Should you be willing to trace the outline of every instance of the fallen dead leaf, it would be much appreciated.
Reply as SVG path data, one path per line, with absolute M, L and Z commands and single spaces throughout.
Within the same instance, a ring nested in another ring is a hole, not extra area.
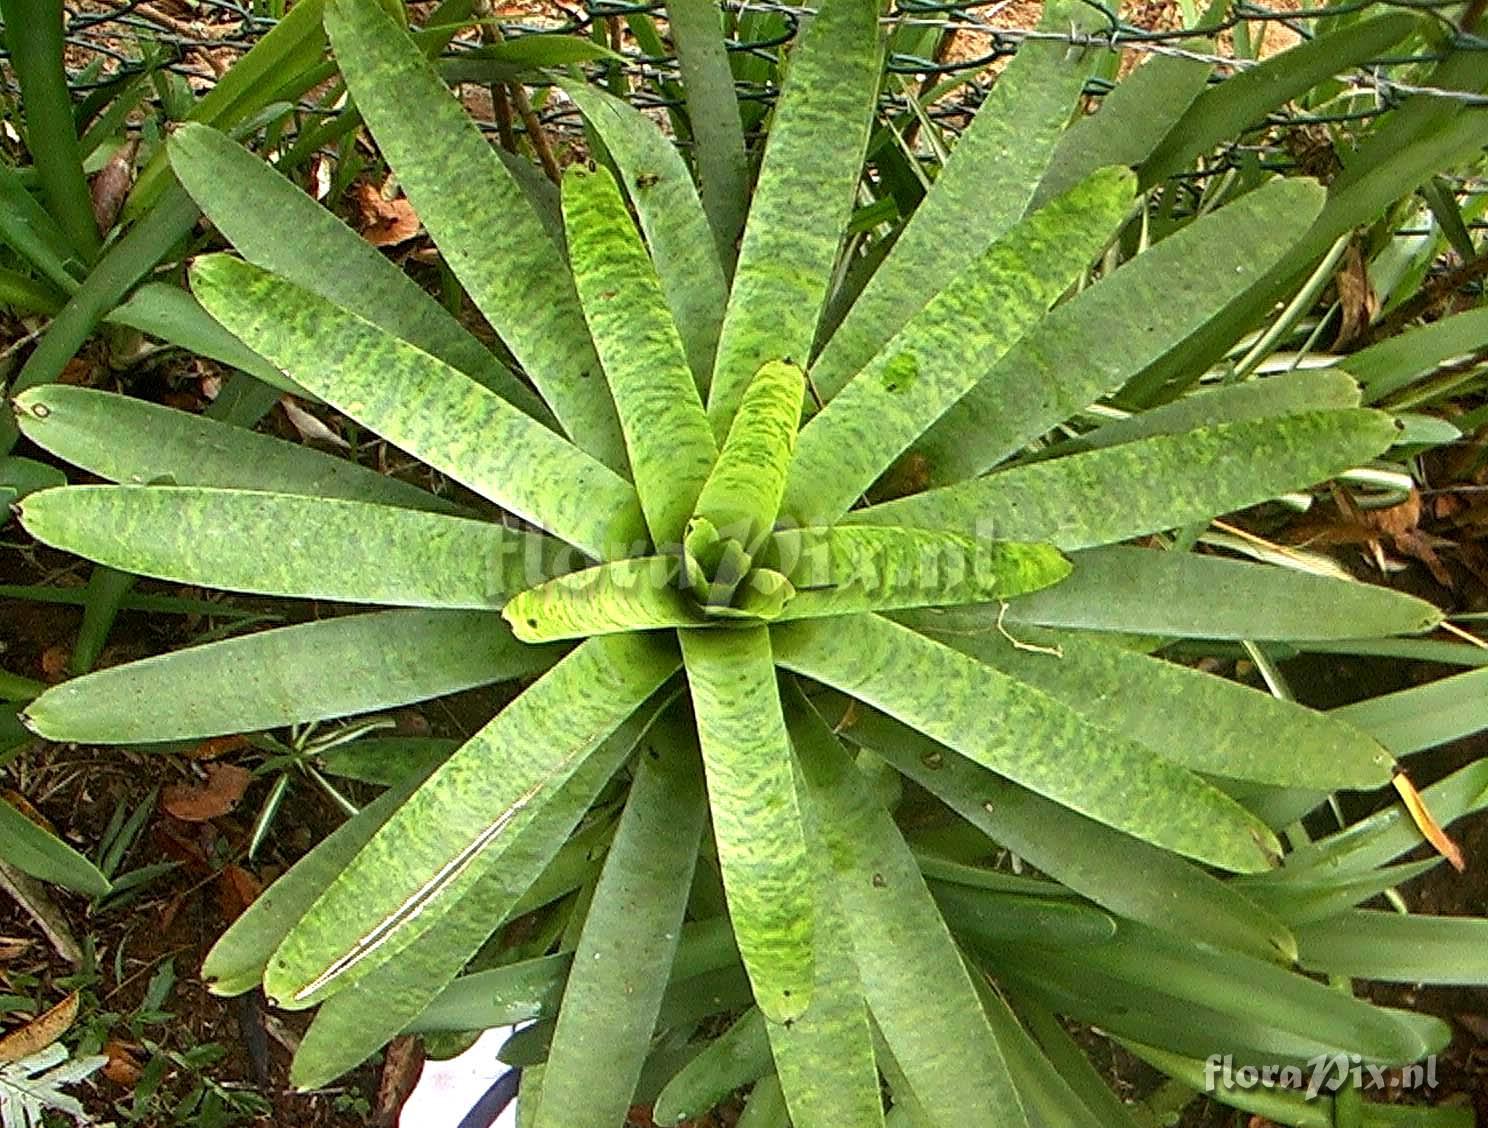
M 111 1081 L 123 1088 L 132 1090 L 138 1082 L 142 1074 L 143 1064 L 135 1054 L 133 1047 L 119 1041 L 109 1040 L 102 1049 L 108 1060 L 103 1070 L 104 1075 Z
M 396 1124 L 403 1107 L 412 1093 L 422 1072 L 424 1057 L 421 1041 L 411 1036 L 400 1036 L 388 1045 L 379 1083 L 373 1121 L 377 1125 L 390 1126 Z
M 253 776 L 247 769 L 231 764 L 211 763 L 206 766 L 206 778 L 203 784 L 178 784 L 166 788 L 162 797 L 162 807 L 173 817 L 186 822 L 205 822 L 229 812 L 240 802 Z
M 55 827 L 24 795 L 13 789 L 7 788 L 0 792 L 0 796 L 35 825 L 55 837 L 59 836 Z
M 1344 351 L 1364 334 L 1379 311 L 1379 300 L 1369 280 L 1368 267 L 1359 244 L 1355 242 L 1350 244 L 1336 277 L 1336 283 L 1341 316 L 1341 327 L 1332 347 L 1335 352 Z
M 41 658 L 41 666 L 43 674 L 47 681 L 54 682 L 60 681 L 67 675 L 70 658 L 70 648 L 64 645 L 59 644 L 49 647 L 43 651 Z
M 16 1062 L 40 1052 L 58 1041 L 76 1019 L 80 1004 L 79 993 L 74 991 L 55 1006 L 18 1029 L 0 1038 L 0 1063 Z
M 83 960 L 81 948 L 71 931 L 67 919 L 50 895 L 45 884 L 0 860 L 0 889 L 9 894 L 15 901 L 38 925 L 60 957 L 75 966 L 81 965 Z
M 413 238 L 420 230 L 420 221 L 407 199 L 401 196 L 388 200 L 377 187 L 368 183 L 361 183 L 354 188 L 353 197 L 357 210 L 357 227 L 365 240 L 376 247 L 394 246 Z
M 216 760 L 227 754 L 249 747 L 249 741 L 245 735 L 231 735 L 206 739 L 188 753 L 191 759 L 204 762 Z
M 244 868 L 235 864 L 229 864 L 220 872 L 218 885 L 219 905 L 225 919 L 230 923 L 249 907 L 262 891 L 263 885 L 254 875 Z
M 20 938 L 0 937 L 0 964 L 10 963 L 18 959 L 26 953 L 31 946 L 31 942 Z
M 96 223 L 101 235 L 107 235 L 117 219 L 123 203 L 134 182 L 135 159 L 139 146 L 138 140 L 131 140 L 120 147 L 103 167 L 93 178 L 90 184 L 91 203 Z
M 323 444 L 349 450 L 349 444 L 325 423 L 316 416 L 302 407 L 289 396 L 283 396 L 279 402 L 281 407 L 292 426 L 306 442 Z

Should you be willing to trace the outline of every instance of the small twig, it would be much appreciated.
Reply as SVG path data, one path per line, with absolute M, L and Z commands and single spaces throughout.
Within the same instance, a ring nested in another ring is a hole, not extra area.
M 1062 659 L 1064 655 L 1061 646 L 1044 646 L 1026 642 L 1015 637 L 1004 627 L 1004 621 L 1009 605 L 1005 602 L 1001 602 L 996 625 L 996 629 L 1015 649 Z

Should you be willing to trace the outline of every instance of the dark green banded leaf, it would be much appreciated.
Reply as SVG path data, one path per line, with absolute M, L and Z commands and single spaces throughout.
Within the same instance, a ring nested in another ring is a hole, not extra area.
M 780 359 L 805 367 L 834 273 L 838 251 L 854 203 L 880 79 L 882 52 L 876 0 L 825 0 L 793 50 L 746 225 L 710 389 L 708 408 L 716 436 L 727 435 L 734 414 L 761 366 Z
M 176 582 L 250 593 L 395 606 L 497 609 L 513 594 L 561 569 L 569 551 L 557 541 L 487 522 L 370 503 L 247 491 L 158 486 L 76 486 L 44 491 L 27 498 L 21 509 L 22 524 L 40 541 L 121 570 Z
M 787 668 L 852 695 L 1033 791 L 1135 837 L 1226 869 L 1249 872 L 1265 869 L 1281 850 L 1269 828 L 1197 776 L 1160 758 L 1146 747 L 1091 724 L 1065 704 L 978 661 L 877 615 L 835 619 L 830 628 L 809 620 L 776 627 L 771 632 L 777 661 Z
M 520 382 L 428 292 L 411 279 L 391 260 L 262 159 L 213 128 L 190 123 L 172 134 L 168 146 L 172 170 L 212 223 L 247 260 L 354 313 L 465 373 L 526 413 L 545 421 L 552 419 L 539 398 Z
M 1347 977 L 1414 984 L 1488 986 L 1488 920 L 1477 917 L 1452 917 L 1425 915 L 1404 915 L 1391 911 L 1357 910 L 1297 927 L 1296 932 L 1300 949 L 1299 964 L 1308 970 Z
M 695 515 L 710 523 L 722 536 L 737 541 L 748 553 L 770 529 L 779 513 L 797 437 L 806 380 L 801 368 L 787 361 L 769 361 L 754 374 L 740 400 L 718 457 L 697 499 Z
M 1007 598 L 1057 583 L 1070 574 L 1070 563 L 1056 550 L 1046 545 L 982 541 L 928 530 L 867 526 L 786 530 L 774 534 L 760 555 L 760 563 L 783 573 L 797 590 L 781 611 L 782 620 L 926 606 L 939 607 Z
M 785 728 L 768 633 L 758 626 L 731 630 L 696 630 L 679 632 L 706 770 L 715 839 L 731 918 L 759 1009 L 774 1023 L 797 1019 L 810 1004 L 814 972 L 813 938 L 816 927 L 814 873 L 807 850 L 789 740 Z
M 1131 208 L 1134 177 L 1127 170 L 1109 169 L 1096 174 L 1005 233 L 910 320 L 830 401 L 802 430 L 785 497 L 784 511 L 801 523 L 828 523 L 842 516 L 909 446 L 980 380 L 1049 309 L 1103 249 Z
M 592 639 L 565 657 L 444 763 L 355 857 L 295 927 L 276 952 L 264 984 L 270 997 L 291 1008 L 309 1006 L 359 979 L 420 938 L 484 876 L 607 736 L 622 724 L 677 669 L 675 650 L 657 641 L 635 637 Z
M 618 1124 L 626 1118 L 647 1055 L 679 937 L 707 810 L 694 730 L 686 712 L 662 719 L 646 753 L 638 758 L 629 797 L 584 920 L 547 1061 L 536 1125 L 540 1128 Z M 594 1071 L 597 1060 L 606 1063 L 603 1071 Z
M 623 441 L 612 402 L 598 389 L 598 364 L 566 265 L 519 184 L 413 42 L 379 6 L 355 0 L 331 0 L 324 22 L 348 89 L 412 205 L 459 280 L 534 383 L 568 435 L 589 454 L 616 472 L 625 469 Z
M 665 298 L 698 386 L 704 388 L 711 376 L 729 287 L 709 227 L 709 222 L 690 173 L 675 144 L 650 119 L 629 104 L 593 86 L 568 82 L 561 84 L 599 136 L 619 170 L 641 224 Z M 675 22 L 669 27 L 681 53 L 681 35 Z M 703 140 L 696 134 L 701 162 Z
M 878 354 L 879 350 L 937 294 L 936 278 L 950 283 L 1025 213 L 1061 134 L 1070 119 L 1096 56 L 1068 50 L 1062 42 L 1026 40 L 1006 67 L 884 263 L 874 275 L 812 369 L 813 385 L 828 400 Z M 1078 3 L 1048 3 L 1041 27 L 1064 37 L 1073 30 L 1094 31 L 1099 27 L 1094 9 Z
M 1112 546 L 1073 554 L 1074 573 L 1059 586 L 1015 600 L 1008 605 L 1007 622 L 1163 636 L 1263 640 L 1356 638 L 1420 633 L 1441 622 L 1442 613 L 1425 601 L 1383 587 L 1319 576 L 1290 569 L 1213 556 Z M 953 629 L 962 629 L 961 612 L 948 612 L 944 621 Z M 982 628 L 986 626 L 986 613 L 969 612 Z
M 679 564 L 675 557 L 644 557 L 619 561 L 566 575 L 521 592 L 508 603 L 503 613 L 518 638 L 526 642 L 540 642 L 632 631 L 696 626 L 707 622 L 704 616 L 676 585 Z
M 1017 641 L 995 629 L 1000 611 L 986 607 L 957 611 L 955 627 L 941 622 L 952 615 L 924 611 L 900 619 L 914 628 L 1064 702 L 1087 719 L 1146 745 L 1173 763 L 1211 775 L 1320 790 L 1379 788 L 1389 783 L 1395 763 L 1393 757 L 1361 729 L 1321 713 L 1183 665 L 1149 657 L 1094 637 L 1019 628 Z M 1203 724 L 1203 740 L 1194 739 L 1195 723 Z
M 678 333 L 653 267 L 611 175 L 604 168 L 591 172 L 573 166 L 564 176 L 563 203 L 569 250 L 580 300 L 618 412 L 636 487 L 655 544 L 660 547 L 679 545 L 688 519 L 717 456 L 717 447 Z
M 349 460 L 226 424 L 122 395 L 50 383 L 24 392 L 13 401 L 21 431 L 33 442 L 61 458 L 111 482 L 142 485 L 163 479 L 176 485 L 257 490 L 360 501 L 434 511 L 454 512 L 455 505 L 413 484 L 389 477 Z
M 495 612 L 403 610 L 349 616 L 268 631 L 199 646 L 102 670 L 55 686 L 26 708 L 26 723 L 46 739 L 82 743 L 149 743 L 247 732 L 386 709 L 536 673 L 555 661 L 561 649 L 528 647 L 518 643 Z M 172 702 L 168 711 L 157 707 L 162 700 Z
M 646 534 L 633 487 L 617 474 L 448 365 L 317 296 L 234 258 L 214 256 L 196 261 L 191 274 L 198 299 L 235 334 L 328 403 L 435 468 L 592 555 L 604 556 L 646 541 Z
M 112 889 L 110 881 L 90 860 L 38 825 L 8 802 L 0 800 L 0 859 L 29 875 L 91 897 L 105 897 Z
M 873 1017 L 914 1092 L 926 1108 L 935 1110 L 938 1125 L 1021 1125 L 1027 1123 L 1019 1098 L 1009 1082 L 1006 1060 L 978 1002 L 974 983 L 900 832 L 819 714 L 798 697 L 791 703 L 791 731 L 836 886 L 863 989 Z
M 995 369 L 943 416 L 914 449 L 930 485 L 942 485 L 982 474 L 1103 396 L 1114 393 L 1145 367 L 1178 347 L 1190 334 L 1214 320 L 1228 302 L 1249 289 L 1290 250 L 1322 208 L 1323 192 L 1309 181 L 1283 177 L 1190 224 L 1055 309 L 1009 351 Z
M 1294 960 L 1297 944 L 1283 923 L 1228 883 L 1168 852 L 1110 828 L 999 777 L 973 763 L 950 754 L 945 746 L 877 712 L 858 709 L 847 718 L 844 737 L 878 754 L 989 837 L 1071 889 L 1115 913 L 1182 936 L 1267 959 Z M 1131 881 L 1132 873 L 1142 873 L 1143 881 Z
M 1389 448 L 1398 432 L 1393 419 L 1377 412 L 1356 410 L 1318 412 L 1205 427 L 1176 436 L 1161 435 L 1119 446 L 1018 467 L 851 513 L 846 522 L 936 528 L 977 537 L 1049 541 L 1066 550 L 1093 547 L 1212 518 L 1324 480 L 1364 462 Z

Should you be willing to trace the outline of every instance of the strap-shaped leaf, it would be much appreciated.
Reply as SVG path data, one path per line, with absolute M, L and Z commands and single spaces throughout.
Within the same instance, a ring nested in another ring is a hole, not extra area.
M 1089 723 L 1066 705 L 948 647 L 877 615 L 835 619 L 829 628 L 815 621 L 789 624 L 772 629 L 776 660 L 787 668 L 846 692 L 1035 792 L 1136 837 L 1226 869 L 1249 872 L 1265 869 L 1281 851 L 1271 831 L 1227 796 L 1141 745 Z
M 1250 900 L 1232 884 L 1219 881 L 1204 870 L 1168 852 L 1106 826 L 995 775 L 965 759 L 947 754 L 946 747 L 878 712 L 859 707 L 843 716 L 844 737 L 878 754 L 988 836 L 1075 891 L 1117 914 L 1222 947 L 1289 962 L 1295 957 L 1296 943 L 1282 922 Z M 1132 872 L 1144 873 L 1143 882 L 1130 881 Z
M 99 671 L 55 686 L 28 706 L 24 717 L 32 729 L 49 740 L 109 744 L 145 743 L 247 732 L 386 709 L 536 673 L 554 662 L 562 650 L 518 644 L 496 613 L 407 609 L 341 617 L 212 643 Z M 170 709 L 155 707 L 168 700 Z
M 1036 1122 L 1070 1128 L 1116 1128 L 1111 1123 L 1102 1120 L 1082 1102 L 1070 1085 L 1021 1024 L 1001 995 L 994 991 L 983 975 L 975 980 L 983 1011 L 1004 1053 L 1013 1087 Z
M 880 79 L 881 44 L 876 0 L 826 0 L 793 50 L 785 84 L 774 115 L 759 180 L 750 210 L 720 341 L 708 406 L 716 436 L 724 437 L 740 403 L 762 365 L 779 359 L 806 366 L 856 192 Z
M 640 221 L 665 298 L 698 386 L 704 388 L 711 377 L 729 286 L 710 231 L 709 222 L 690 173 L 675 144 L 645 114 L 594 86 L 566 81 L 561 84 L 599 136 L 619 170 Z M 681 34 L 675 20 L 669 27 L 681 53 Z M 701 161 L 704 141 L 695 132 Z M 728 99 L 734 104 L 731 82 Z
M 1011 228 L 926 305 L 802 430 L 786 493 L 784 510 L 800 523 L 826 523 L 840 518 L 905 450 L 988 372 L 1061 296 L 1105 246 L 1130 209 L 1134 176 L 1124 169 L 1099 172 L 1039 212 Z
M 1073 554 L 1074 572 L 1057 588 L 1018 599 L 1008 605 L 1007 622 L 1162 636 L 1262 640 L 1294 640 L 1378 637 L 1425 632 L 1441 622 L 1441 612 L 1426 601 L 1379 586 L 1312 575 L 1290 569 L 1204 555 L 1113 546 Z M 942 617 L 949 629 L 985 629 L 989 620 L 986 611 L 955 612 Z
M 918 476 L 937 486 L 984 473 L 1048 430 L 1121 387 L 1146 366 L 1179 346 L 1191 333 L 1220 316 L 1229 301 L 1245 291 L 1286 255 L 1322 207 L 1322 191 L 1310 182 L 1285 177 L 1255 191 L 1170 236 L 1059 307 L 1013 347 L 993 371 L 947 413 L 916 447 Z
M 124 571 L 184 583 L 252 593 L 397 606 L 499 609 L 509 596 L 550 575 L 563 564 L 566 548 L 551 539 L 487 522 L 363 502 L 249 491 L 156 486 L 75 486 L 34 493 L 21 506 L 21 520 L 30 533 L 43 542 Z
M 794 777 L 794 763 L 783 717 L 768 633 L 761 626 L 731 630 L 679 631 L 706 771 L 715 838 L 731 918 L 759 1008 L 771 1021 L 784 1022 L 799 1017 L 810 1003 L 814 972 L 813 936 L 817 926 L 812 872 Z
M 675 583 L 680 565 L 675 557 L 641 557 L 588 569 L 566 575 L 521 592 L 507 604 L 504 613 L 516 636 L 526 642 L 540 642 L 625 632 L 702 625 L 706 620 L 693 603 L 684 596 Z
M 1070 564 L 1057 550 L 1045 545 L 991 541 L 979 542 L 959 535 L 895 527 L 845 527 L 784 530 L 773 535 L 760 555 L 761 564 L 785 574 L 797 591 L 780 612 L 783 620 L 915 607 L 940 607 L 1002 599 L 1057 583 L 1070 574 Z
M 975 985 L 901 834 L 820 716 L 800 699 L 792 700 L 790 724 L 808 794 L 824 840 L 863 989 L 873 1016 L 913 1090 L 927 1109 L 934 1108 L 938 1125 L 1026 1125 L 1022 1104 L 1009 1082 L 1006 1060 L 977 1000 Z
M 1333 710 L 1332 715 L 1370 734 L 1397 755 L 1406 755 L 1468 736 L 1488 727 L 1488 712 L 1485 708 L 1484 690 L 1488 685 L 1488 670 L 1480 669 L 1374 697 Z
M 425 462 L 592 555 L 623 554 L 615 547 L 645 543 L 646 535 L 634 489 L 617 474 L 453 368 L 312 293 L 236 259 L 216 255 L 196 262 L 191 273 L 197 298 L 235 334 L 328 403 Z
M 653 1120 L 660 1124 L 677 1124 L 705 1116 L 734 1091 L 757 1081 L 771 1070 L 771 1048 L 767 1028 L 782 1025 L 768 1023 L 757 1007 L 750 1007 L 669 1080 L 656 1099 L 652 1113 Z
M 1478 308 L 1450 315 L 1427 325 L 1416 327 L 1341 359 L 1339 365 L 1358 378 L 1370 402 L 1377 402 L 1405 388 L 1414 381 L 1453 359 L 1478 352 L 1488 344 L 1488 309 Z
M 546 421 L 551 417 L 539 398 L 512 375 L 483 344 L 470 334 L 445 308 L 382 253 L 282 175 L 274 167 L 218 131 L 202 124 L 187 124 L 172 134 L 168 147 L 172 170 L 212 223 L 247 260 L 361 316 L 396 337 L 404 339 L 463 372 L 525 412 Z
M 679 936 L 707 809 L 693 726 L 685 712 L 662 721 L 645 754 L 638 758 L 630 795 L 595 890 L 576 949 L 544 1075 L 536 1128 L 618 1124 L 625 1119 L 648 1051 Z M 596 1073 L 594 1062 L 603 1061 L 606 1068 Z
M 696 160 L 701 188 L 701 198 L 711 226 L 719 260 L 731 274 L 748 207 L 749 168 L 739 104 L 723 32 L 722 13 L 714 0 L 671 0 L 666 6 L 668 23 L 683 80 L 690 129 L 697 146 Z
M 612 403 L 597 387 L 598 365 L 566 265 L 518 183 L 406 33 L 378 5 L 356 0 L 331 0 L 324 22 L 348 89 L 415 210 L 467 292 L 510 349 L 570 437 L 589 454 L 615 471 L 625 468 L 623 441 Z
M 1293 786 L 1329 791 L 1344 788 L 1371 789 L 1388 784 L 1395 766 L 1393 757 L 1360 729 L 1323 714 L 1179 664 L 1159 660 L 1086 635 L 1019 630 L 1019 642 L 1045 647 L 1044 653 L 1022 648 L 996 629 L 997 610 L 977 608 L 983 626 L 971 632 L 964 628 L 970 614 L 958 614 L 963 626 L 946 631 L 936 629 L 940 615 L 925 611 L 901 619 L 908 625 L 1066 703 L 1089 720 L 1147 745 L 1170 761 L 1199 772 L 1286 787 Z M 1203 724 L 1203 740 L 1194 739 L 1195 722 Z
M 1478 917 L 1456 917 L 1400 914 L 1390 911 L 1353 910 L 1331 919 L 1304 925 L 1297 929 L 1301 965 L 1306 969 L 1338 975 L 1401 983 L 1488 986 L 1488 921 Z
M 903 525 L 952 531 L 971 536 L 1050 542 L 1066 550 L 1109 544 L 1152 532 L 1206 520 L 1318 482 L 1367 461 L 1390 446 L 1398 432 L 1394 420 L 1378 412 L 1356 409 L 1305 413 L 1287 417 L 1216 425 L 1173 436 L 1161 435 L 1123 445 L 1019 467 L 848 514 L 847 523 Z
M 575 166 L 564 175 L 563 204 L 569 251 L 580 300 L 620 418 L 636 488 L 656 546 L 676 546 L 717 456 L 717 447 L 678 333 L 653 267 L 610 173 L 602 168 L 591 173 Z
M 104 897 L 112 890 L 109 880 L 92 862 L 32 821 L 8 802 L 0 800 L 0 859 L 30 875 L 92 897 Z
M 948 285 L 1024 214 L 1059 138 L 1070 119 L 1096 55 L 1069 51 L 1062 43 L 1027 40 L 1006 67 L 883 265 L 875 274 L 812 368 L 813 386 L 829 400 L 880 351 L 885 344 L 938 293 L 937 279 Z M 1062 36 L 1076 30 L 1093 31 L 1098 27 L 1093 9 L 1078 3 L 1048 3 L 1041 27 Z
M 251 489 L 362 501 L 436 511 L 454 511 L 455 505 L 423 489 L 330 454 L 128 396 L 58 384 L 47 384 L 22 393 L 13 402 L 22 434 L 42 448 L 108 481 L 142 485 L 165 479 L 177 485 Z
M 677 668 L 675 649 L 654 640 L 631 636 L 590 640 L 567 656 L 446 761 L 360 852 L 296 926 L 277 950 L 264 984 L 270 996 L 291 1007 L 308 1006 L 360 978 L 421 937 L 483 877 L 579 768 L 584 759 L 634 712 Z
M 697 500 L 695 515 L 711 524 L 723 537 L 737 541 L 748 553 L 770 529 L 779 513 L 797 437 L 805 386 L 803 369 L 787 361 L 769 361 L 756 372 L 743 395 L 716 462 Z

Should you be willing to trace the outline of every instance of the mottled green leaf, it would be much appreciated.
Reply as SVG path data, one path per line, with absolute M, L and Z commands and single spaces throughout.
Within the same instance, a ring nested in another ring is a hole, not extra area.
M 26 391 L 13 400 L 22 432 L 35 444 L 107 481 L 143 485 L 162 480 L 176 485 L 257 490 L 360 501 L 437 511 L 454 511 L 455 505 L 416 486 L 323 452 L 130 397 L 73 386 L 49 384 Z
M 676 585 L 679 564 L 675 557 L 644 557 L 616 562 L 570 574 L 521 592 L 507 604 L 504 613 L 516 636 L 526 642 L 541 642 L 623 632 L 702 625 L 707 619 Z
M 76 486 L 44 491 L 27 498 L 21 509 L 22 523 L 37 540 L 121 570 L 176 582 L 250 593 L 395 606 L 496 609 L 513 593 L 542 580 L 563 563 L 564 546 L 549 539 L 487 522 L 370 503 L 251 491 L 158 486 Z
M 838 519 L 908 447 L 983 377 L 1047 311 L 1105 246 L 1131 207 L 1133 175 L 1125 170 L 1112 169 L 1099 172 L 1041 211 L 1009 229 L 910 320 L 801 432 L 785 496 L 784 511 L 801 524 L 824 523 Z
M 348 89 L 412 205 L 462 285 L 510 349 L 570 437 L 589 454 L 615 471 L 625 469 L 623 441 L 612 403 L 599 385 L 598 365 L 566 264 L 513 176 L 413 42 L 377 5 L 355 0 L 331 0 L 324 22 Z
M 483 877 L 571 777 L 587 756 L 649 697 L 676 668 L 675 650 L 659 641 L 630 637 L 590 640 L 568 655 L 445 762 L 358 854 L 295 927 L 276 952 L 265 981 L 266 992 L 283 1006 L 306 1007 L 360 978 L 420 938 Z
M 811 804 L 821 830 L 862 984 L 871 1012 L 912 1088 L 942 1128 L 971 1124 L 1026 1125 L 1020 1099 L 1009 1083 L 1005 1058 L 977 1001 L 975 987 L 906 843 L 822 718 L 800 699 L 792 702 L 791 728 Z
M 1237 804 L 1189 772 L 1167 762 L 1147 748 L 1094 725 L 1056 699 L 931 639 L 875 615 L 787 624 L 771 630 L 777 662 L 787 668 L 846 692 L 1034 791 L 1090 817 L 1149 842 L 1226 869 L 1247 872 L 1265 869 L 1281 851 L 1271 831 Z
M 1293 640 L 1376 637 L 1423 632 L 1441 622 L 1441 613 L 1426 601 L 1377 585 L 1351 582 L 1280 567 L 1189 553 L 1112 546 L 1073 554 L 1074 573 L 1058 587 L 1014 600 L 1008 605 L 1007 622 L 1163 636 L 1262 640 Z M 945 621 L 954 627 L 959 612 L 948 612 Z M 972 612 L 985 629 L 987 615 Z
M 678 333 L 653 267 L 611 175 L 603 168 L 590 173 L 574 166 L 564 176 L 563 202 L 570 256 L 580 300 L 618 412 L 637 490 L 655 544 L 660 548 L 677 545 L 718 454 L 713 435 Z
M 496 613 L 407 609 L 342 617 L 211 643 L 106 669 L 58 685 L 27 706 L 25 721 L 47 739 L 83 743 L 145 743 L 247 732 L 386 709 L 535 673 L 554 662 L 560 650 L 519 645 Z
M 609 1125 L 623 1122 L 642 1071 L 677 944 L 707 810 L 693 726 L 685 713 L 661 722 L 660 730 L 637 762 L 634 782 L 579 937 L 546 1067 L 536 1124 L 541 1128 L 561 1128 L 581 1124 Z M 602 1072 L 594 1069 L 597 1060 L 606 1063 Z
M 214 225 L 247 260 L 334 303 L 455 367 L 525 412 L 546 421 L 551 418 L 538 396 L 515 379 L 496 357 L 427 292 L 381 252 L 258 156 L 208 126 L 191 124 L 172 133 L 168 146 L 172 170 Z
M 599 136 L 619 170 L 640 221 L 666 301 L 697 384 L 704 389 L 711 376 L 728 293 L 727 282 L 696 187 L 678 149 L 651 119 L 625 102 L 593 86 L 568 82 L 561 84 Z M 674 21 L 670 29 L 675 40 L 682 38 Z
M 996 630 L 997 610 L 977 608 L 978 628 L 969 609 L 956 613 L 957 625 L 942 622 L 950 616 L 935 612 L 918 612 L 900 621 L 1065 703 L 1089 720 L 1144 744 L 1172 762 L 1211 775 L 1330 791 L 1342 788 L 1371 789 L 1387 785 L 1395 765 L 1392 756 L 1359 728 L 1243 685 L 1072 632 L 1057 633 L 1020 628 L 1015 639 Z M 1204 739 L 1194 740 L 1194 723 L 1203 723 Z M 1025 649 L 1030 643 L 1043 651 Z
M 1096 56 L 1069 51 L 1065 43 L 1033 39 L 1023 42 L 953 151 L 930 192 L 812 368 L 813 385 L 829 400 L 914 316 L 1024 214 L 1064 127 L 1068 124 Z M 1095 10 L 1078 3 L 1048 3 L 1041 27 L 1064 37 L 1074 29 L 1091 32 L 1101 26 Z
M 900 525 L 941 529 L 984 538 L 1048 541 L 1067 551 L 1106 544 L 1219 516 L 1326 479 L 1362 463 L 1389 448 L 1397 432 L 1393 419 L 1376 412 L 1357 409 L 1305 413 L 1286 417 L 1215 425 L 1173 436 L 1161 435 L 1114 447 L 1021 466 L 848 514 L 848 523 Z
M 1229 300 L 1249 289 L 1263 273 L 1284 257 L 1322 206 L 1322 191 L 1313 183 L 1284 177 L 1193 223 L 1149 249 L 1059 307 L 1016 344 L 990 374 L 956 404 L 916 446 L 918 476 L 937 486 L 984 473 L 1037 437 L 1122 386 L 1146 366 L 1178 346 L 1191 333 L 1216 318 Z
M 812 869 L 807 852 L 789 739 L 785 729 L 768 635 L 763 628 L 679 631 L 706 770 L 714 832 L 731 917 L 758 1006 L 771 1021 L 784 1022 L 799 1017 L 810 1003 L 814 971 L 813 937 L 816 926 Z
M 826 0 L 792 51 L 786 80 L 774 115 L 759 180 L 750 209 L 722 331 L 708 406 L 716 436 L 727 434 L 735 412 L 762 365 L 781 359 L 805 367 L 834 272 L 839 247 L 854 203 L 880 78 L 881 49 L 877 0 Z
M 193 264 L 193 286 L 199 300 L 234 333 L 327 402 L 435 468 L 592 555 L 604 556 L 646 541 L 646 536 L 634 490 L 624 479 L 453 368 L 335 305 L 239 260 L 214 255 Z

